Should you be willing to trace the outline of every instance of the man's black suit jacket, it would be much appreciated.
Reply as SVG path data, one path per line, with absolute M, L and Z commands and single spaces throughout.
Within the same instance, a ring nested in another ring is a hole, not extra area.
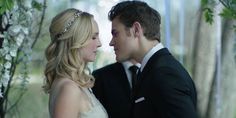
M 93 74 L 95 78 L 95 84 L 93 88 L 93 91 L 95 95 L 105 108 L 107 110 L 109 118 L 130 118 L 131 114 L 131 103 L 132 105 L 131 98 L 131 91 L 130 87 L 125 70 L 122 64 L 117 62 L 94 71 Z
M 196 93 L 195 86 L 189 74 L 179 62 L 169 53 L 168 49 L 164 48 L 155 53 L 148 61 L 143 70 L 139 76 L 138 83 L 134 94 L 135 98 L 133 102 L 133 110 L 132 112 L 133 118 L 197 118 L 196 109 Z

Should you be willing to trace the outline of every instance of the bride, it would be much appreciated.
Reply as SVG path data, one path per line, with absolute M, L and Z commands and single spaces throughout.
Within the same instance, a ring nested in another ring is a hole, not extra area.
M 90 89 L 93 85 L 95 80 L 94 77 L 86 73 L 87 63 L 94 61 L 96 56 L 97 48 L 101 46 L 101 43 L 99 39 L 99 31 L 98 26 L 92 15 L 86 12 L 85 12 L 72 8 L 64 11 L 55 16 L 52 21 L 49 29 L 51 38 L 51 41 L 46 50 L 45 53 L 47 61 L 46 67 L 44 72 L 46 77 L 45 85 L 43 87 L 45 92 L 49 93 L 49 112 L 51 118 L 108 118 L 107 114 L 104 108 L 100 103 L 95 97 Z

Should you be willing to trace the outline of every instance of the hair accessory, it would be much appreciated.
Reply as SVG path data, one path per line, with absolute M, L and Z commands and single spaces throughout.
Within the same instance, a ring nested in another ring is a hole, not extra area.
M 65 28 L 62 32 L 57 34 L 55 37 L 58 38 L 62 36 L 64 34 L 70 29 L 72 25 L 75 21 L 83 12 L 81 11 L 77 11 L 79 12 L 76 12 L 71 20 L 69 21 L 65 27 Z

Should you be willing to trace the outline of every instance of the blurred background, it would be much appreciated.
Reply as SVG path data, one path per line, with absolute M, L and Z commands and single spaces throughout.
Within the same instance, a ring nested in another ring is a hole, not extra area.
M 44 75 L 43 73 L 46 62 L 44 54 L 44 50 L 49 43 L 50 38 L 48 30 L 52 19 L 56 14 L 68 8 L 76 8 L 90 13 L 94 15 L 95 19 L 98 23 L 100 32 L 100 38 L 102 46 L 99 50 L 96 61 L 88 65 L 91 71 L 116 61 L 115 60 L 115 55 L 112 47 L 108 46 L 111 39 L 111 24 L 107 17 L 109 11 L 113 5 L 123 0 L 0 0 L 0 19 L 1 24 L 0 31 L 0 69 L 1 73 L 0 78 L 0 88 L 1 92 L 0 103 L 0 118 L 49 118 L 48 107 L 48 94 L 43 92 L 42 87 L 44 80 Z M 236 118 L 236 62 L 236 0 L 143 0 L 160 13 L 162 17 L 161 26 L 161 41 L 185 67 L 191 75 L 196 85 L 198 96 L 198 104 L 197 108 L 200 118 Z

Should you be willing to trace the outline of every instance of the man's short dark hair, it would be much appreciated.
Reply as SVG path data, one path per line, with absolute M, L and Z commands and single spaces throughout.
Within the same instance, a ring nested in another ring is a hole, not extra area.
M 150 7 L 147 3 L 140 1 L 123 1 L 112 7 L 112 8 L 109 12 L 108 17 L 110 21 L 111 21 L 117 17 L 120 21 L 122 23 L 128 28 L 132 27 L 133 23 L 135 22 L 139 22 L 143 28 L 144 30 L 144 36 L 151 40 L 158 40 L 160 43 L 160 31 L 161 17 L 159 13 L 154 9 Z

